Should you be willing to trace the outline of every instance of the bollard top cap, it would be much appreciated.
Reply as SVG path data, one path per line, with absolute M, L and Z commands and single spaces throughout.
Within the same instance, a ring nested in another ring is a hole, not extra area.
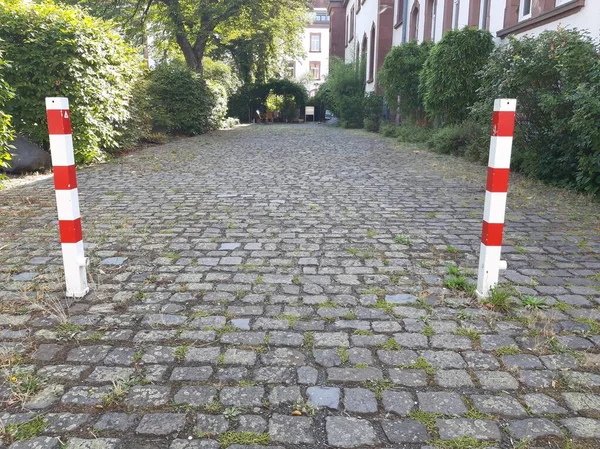
M 516 111 L 516 107 L 517 101 L 516 99 L 496 99 L 494 102 L 494 111 L 510 112 L 514 112 Z
M 46 97 L 45 101 L 46 105 L 46 110 L 69 110 L 69 103 L 68 98 L 64 97 Z

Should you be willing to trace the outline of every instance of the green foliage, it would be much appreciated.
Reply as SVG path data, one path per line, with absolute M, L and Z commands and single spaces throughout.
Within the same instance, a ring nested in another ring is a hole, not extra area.
M 330 61 L 330 71 L 326 82 L 321 85 L 319 89 L 319 95 L 323 96 L 328 108 L 332 110 L 340 119 L 340 123 L 347 128 L 363 128 L 363 100 L 365 96 L 365 65 L 364 58 L 359 62 L 355 62 L 346 64 L 338 58 L 332 58 Z
M 254 84 L 246 85 L 229 98 L 229 114 L 233 117 L 235 117 L 242 121 L 247 122 L 250 111 L 254 112 L 257 107 L 262 105 L 271 106 L 271 108 L 277 108 L 281 107 L 282 117 L 283 120 L 292 121 L 297 118 L 296 112 L 298 108 L 303 109 L 308 99 L 308 94 L 305 86 L 293 80 L 283 79 L 278 79 L 262 84 Z
M 465 119 L 469 113 L 469 108 L 477 101 L 477 90 L 481 84 L 480 77 L 478 73 L 486 63 L 490 54 L 494 48 L 492 37 L 488 31 L 471 28 L 465 28 L 459 31 L 448 31 L 439 43 L 433 46 L 421 72 L 420 79 L 420 87 L 423 98 L 424 109 L 428 117 L 442 124 L 455 124 Z
M 397 128 L 396 133 L 398 140 L 402 142 L 413 143 L 417 143 L 426 142 L 430 138 L 432 130 L 428 128 L 421 126 L 409 121 L 405 121 Z
M 600 119 L 600 68 L 598 43 L 593 41 L 586 33 L 575 30 L 546 31 L 536 37 L 525 37 L 510 40 L 494 52 L 481 74 L 480 102 L 474 107 L 473 116 L 490 117 L 494 98 L 517 98 L 517 112 L 512 168 L 518 169 L 529 175 L 555 184 L 571 186 L 579 190 L 592 194 L 600 192 L 600 130 L 598 126 Z
M 383 98 L 373 92 L 369 92 L 363 99 L 363 125 L 366 130 L 374 132 L 378 132 L 382 116 L 383 106 Z
M 163 128 L 172 133 L 178 133 L 191 135 L 203 133 L 217 127 L 218 117 L 212 114 L 216 104 L 214 95 L 207 86 L 205 81 L 196 73 L 181 63 L 175 62 L 169 64 L 165 63 L 159 65 L 150 75 L 149 92 L 151 104 L 151 114 L 154 127 Z
M 511 298 L 512 290 L 495 287 L 490 290 L 488 296 L 480 300 L 482 303 L 491 308 L 503 312 L 508 312 L 513 306 L 513 302 Z
M 391 109 L 399 108 L 400 115 L 404 119 L 408 118 L 413 120 L 422 116 L 422 99 L 419 90 L 419 76 L 432 46 L 428 41 L 418 44 L 415 40 L 395 47 L 388 53 L 378 74 L 378 83 L 384 91 L 384 100 Z
M 482 161 L 488 156 L 489 140 L 489 131 L 488 127 L 484 127 L 472 120 L 467 120 L 459 124 L 447 126 L 434 131 L 428 141 L 428 145 L 440 153 L 466 156 L 473 160 Z
M 9 146 L 9 142 L 13 139 L 14 135 L 11 124 L 11 116 L 3 112 L 6 102 L 15 95 L 3 78 L 3 68 L 6 64 L 2 57 L 2 53 L 0 50 L 0 168 L 8 165 L 10 159 Z M 3 44 L 0 40 L 0 46 Z
M 6 112 L 13 115 L 13 124 L 17 132 L 26 136 L 36 143 L 47 145 L 47 133 L 44 97 L 69 97 L 75 154 L 78 162 L 89 162 L 105 158 L 104 151 L 112 152 L 122 147 L 124 129 L 131 118 L 129 110 L 134 88 L 142 73 L 142 60 L 112 29 L 110 24 L 88 16 L 81 9 L 62 5 L 58 6 L 50 2 L 27 5 L 9 0 L 0 0 L 0 39 L 4 40 L 5 57 L 12 63 L 3 67 L 5 80 L 15 91 L 15 97 L 7 101 Z

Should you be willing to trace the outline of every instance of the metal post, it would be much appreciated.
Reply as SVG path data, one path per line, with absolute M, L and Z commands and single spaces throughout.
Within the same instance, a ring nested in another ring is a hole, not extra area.
M 69 105 L 67 98 L 55 97 L 46 99 L 46 105 L 51 155 L 53 170 L 63 262 L 66 284 L 66 296 L 80 298 L 85 296 L 89 291 L 86 270 L 88 261 L 84 254 L 75 165 Z
M 499 271 L 507 268 L 507 262 L 500 259 L 503 233 L 512 146 L 516 108 L 516 99 L 497 99 L 494 103 L 494 107 L 490 145 L 486 191 L 478 272 L 477 293 L 478 297 L 488 297 L 492 289 L 498 284 Z

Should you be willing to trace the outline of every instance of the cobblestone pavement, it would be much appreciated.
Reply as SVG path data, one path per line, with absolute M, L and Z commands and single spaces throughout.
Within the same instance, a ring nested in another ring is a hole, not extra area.
M 0 337 L 2 373 L 0 419 L 5 448 L 118 448 L 177 449 L 268 446 L 283 448 L 508 448 L 545 447 L 591 449 L 600 445 L 600 240 L 598 204 L 515 177 L 511 186 L 504 253 L 509 264 L 501 285 L 493 304 L 481 304 L 469 295 L 479 247 L 485 167 L 410 147 L 405 148 L 378 136 L 314 125 L 245 127 L 147 149 L 116 161 L 78 171 L 80 198 L 92 291 L 86 298 L 67 305 L 62 297 L 61 263 L 52 180 L 44 179 L 0 192 Z

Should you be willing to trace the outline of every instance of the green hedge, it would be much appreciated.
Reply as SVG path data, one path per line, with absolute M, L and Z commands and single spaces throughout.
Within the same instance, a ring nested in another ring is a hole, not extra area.
M 392 48 L 386 57 L 378 75 L 378 82 L 384 93 L 384 98 L 389 108 L 393 110 L 399 109 L 400 114 L 403 119 L 416 119 L 422 116 L 423 103 L 419 87 L 419 75 L 429 54 L 432 44 L 428 42 L 418 44 L 415 40 Z
M 600 121 L 600 73 L 598 44 L 582 31 L 561 29 L 557 31 L 547 31 L 536 37 L 513 38 L 494 52 L 481 74 L 480 101 L 473 110 L 473 116 L 489 117 L 494 98 L 517 98 L 517 116 L 512 166 L 529 175 L 552 183 L 571 186 L 589 193 L 598 193 L 600 189 L 600 133 L 597 128 Z
M 363 104 L 365 96 L 365 57 L 358 62 L 346 64 L 338 58 L 332 58 L 330 62 L 330 71 L 326 82 L 321 85 L 319 91 L 319 95 L 323 97 L 328 109 L 330 109 L 339 117 L 341 125 L 347 128 L 363 128 L 364 113 Z
M 490 54 L 494 48 L 492 37 L 488 31 L 471 28 L 465 28 L 459 31 L 448 31 L 440 41 L 431 49 L 420 76 L 420 85 L 425 111 L 429 118 L 442 125 L 459 123 L 468 117 L 470 108 L 477 99 L 477 90 L 481 85 L 481 77 L 477 74 L 487 62 Z
M 14 136 L 11 124 L 11 117 L 3 111 L 8 100 L 13 97 L 13 93 L 3 78 L 3 71 L 6 64 L 2 57 L 2 53 L 0 50 L 0 167 L 6 167 L 9 160 L 10 160 L 9 143 Z M 0 40 L 0 46 L 2 43 Z
M 378 133 L 382 119 L 383 103 L 383 97 L 371 92 L 366 94 L 363 100 L 363 125 L 366 130 Z
M 204 133 L 216 127 L 213 117 L 213 109 L 216 105 L 216 98 L 205 82 L 199 75 L 180 62 L 159 64 L 150 74 L 149 93 L 151 108 L 151 114 L 154 127 L 167 132 L 191 135 Z
M 7 102 L 7 111 L 12 114 L 16 131 L 36 142 L 47 146 L 46 116 L 44 98 L 51 96 L 67 96 L 70 102 L 75 152 L 78 163 L 104 159 L 104 151 L 113 151 L 119 149 L 123 130 L 130 118 L 129 108 L 134 86 L 142 72 L 142 61 L 135 50 L 127 45 L 122 38 L 112 31 L 110 24 L 91 17 L 78 8 L 50 2 L 27 5 L 9 0 L 0 0 L 0 37 L 4 42 L 5 56 L 11 63 L 5 72 L 5 79 L 15 91 L 15 97 Z

